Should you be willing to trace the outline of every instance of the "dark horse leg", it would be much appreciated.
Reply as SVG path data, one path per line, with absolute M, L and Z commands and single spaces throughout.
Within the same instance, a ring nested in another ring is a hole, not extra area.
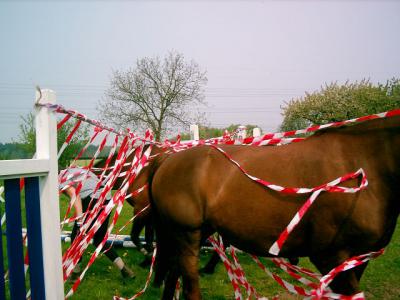
M 130 234 L 132 242 L 136 245 L 137 249 L 142 252 L 144 249 L 144 247 L 141 241 L 140 240 L 140 234 L 144 227 L 146 222 L 146 218 L 141 215 L 137 215 L 132 224 L 132 226 Z
M 217 265 L 220 261 L 220 257 L 218 253 L 215 251 L 214 251 L 211 257 L 206 265 L 198 271 L 202 274 L 213 274 Z M 297 265 L 299 262 L 299 258 L 289 258 L 289 262 L 293 265 Z
M 214 250 L 211 257 L 209 260 L 206 265 L 199 270 L 200 274 L 213 274 L 217 265 L 220 261 L 220 257 L 218 253 L 215 251 Z M 294 265 L 297 265 L 299 262 L 299 258 L 293 257 L 289 258 L 288 258 L 290 263 Z M 230 245 L 224 243 L 225 245 L 225 247 L 228 247 Z
M 144 246 L 145 252 L 145 257 L 143 261 L 139 264 L 142 267 L 147 267 L 151 264 L 152 258 L 152 254 L 154 250 L 153 244 L 154 238 L 154 231 L 153 226 L 149 220 L 147 221 L 145 225 L 145 242 L 146 242 Z
M 142 268 L 148 266 L 151 262 L 151 253 L 153 249 L 153 238 L 154 240 L 153 228 L 151 224 L 151 216 L 149 212 L 146 211 L 139 215 L 135 218 L 133 222 L 130 234 L 132 242 L 136 245 L 137 249 L 145 255 L 144 261 L 139 264 Z M 140 234 L 144 227 L 145 229 L 145 237 L 146 245 L 143 245 L 140 239 Z
M 157 254 L 155 264 L 155 271 L 153 283 L 153 286 L 159 288 L 164 282 L 164 288 L 162 296 L 162 300 L 170 300 L 174 299 L 175 290 L 177 281 L 180 275 L 179 267 L 177 261 L 178 256 L 171 240 L 167 235 L 160 235 L 160 233 L 157 237 Z
M 168 234 L 168 231 L 161 232 L 156 230 L 157 234 L 156 245 L 157 249 L 157 253 L 155 261 L 155 267 L 153 285 L 155 287 L 161 287 L 165 280 L 169 271 L 172 270 L 172 267 L 177 267 L 176 256 L 177 258 L 175 251 L 173 242 L 171 242 L 171 239 Z M 157 229 L 163 227 L 156 223 L 155 225 Z
M 200 248 L 200 244 L 201 234 L 200 230 L 181 233 L 174 232 L 178 238 L 172 238 L 169 240 L 168 247 L 164 242 L 168 240 L 165 237 L 157 238 L 157 260 L 156 271 L 154 281 L 154 285 L 158 286 L 165 276 L 165 282 L 162 299 L 165 300 L 172 300 L 174 296 L 176 288 L 176 284 L 179 276 L 182 276 L 183 298 L 189 300 L 196 300 L 201 299 L 200 288 L 199 283 L 198 264 Z
M 340 294 L 347 295 L 351 295 L 356 294 L 359 290 L 359 282 L 362 275 L 366 267 L 366 263 L 355 268 L 339 273 L 331 283 L 329 286 L 333 292 Z M 341 264 L 347 259 L 351 257 L 348 253 L 342 252 L 340 253 L 326 253 L 317 257 L 310 257 L 311 262 L 316 266 L 321 273 L 325 275 L 334 268 Z
M 295 265 L 297 265 L 299 262 L 299 258 L 297 257 L 292 257 L 288 258 L 288 259 L 290 263 L 290 264 Z
M 220 260 L 220 258 L 219 254 L 215 251 L 214 250 L 211 257 L 205 266 L 198 271 L 202 274 L 213 274 L 214 272 L 216 267 Z
M 201 237 L 201 230 L 196 230 L 194 231 L 185 232 L 182 234 L 182 238 L 178 239 L 177 243 L 179 244 L 177 248 L 182 250 L 178 254 L 178 260 L 180 269 L 182 274 L 183 294 L 183 299 L 194 300 L 201 299 L 198 268 L 200 247 Z
M 159 239 L 157 239 L 157 253 L 155 261 L 155 270 L 154 275 L 153 286 L 158 288 L 162 285 L 165 280 L 169 270 L 169 266 L 173 266 L 177 264 L 172 262 L 172 257 L 168 254 L 167 250 L 160 245 Z
M 150 255 L 152 253 L 154 249 L 153 245 L 154 239 L 154 230 L 151 218 L 149 218 L 146 223 L 145 226 L 145 241 L 146 243 L 144 247 Z
M 176 287 L 177 282 L 180 275 L 179 269 L 177 265 L 175 263 L 175 265 L 171 267 L 166 277 L 164 289 L 162 297 L 162 300 L 170 300 L 174 299 L 174 298 Z

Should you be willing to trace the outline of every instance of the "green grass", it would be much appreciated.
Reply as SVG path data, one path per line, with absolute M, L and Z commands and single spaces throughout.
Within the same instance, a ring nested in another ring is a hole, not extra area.
M 72 299 L 111 299 L 115 295 L 130 297 L 142 289 L 145 283 L 148 270 L 138 267 L 143 257 L 134 249 L 123 249 L 119 248 L 118 252 L 137 274 L 136 279 L 124 280 L 103 254 L 98 258 L 79 287 Z M 400 227 L 399 225 L 384 255 L 372 261 L 369 265 L 362 279 L 361 286 L 366 295 L 367 299 L 400 299 Z M 246 254 L 240 254 L 239 258 L 249 281 L 257 290 L 259 294 L 270 298 L 278 294 L 287 297 L 287 293 L 274 281 L 267 276 Z M 233 290 L 226 272 L 224 266 L 220 263 L 215 274 L 201 277 L 201 287 L 203 299 L 233 299 Z M 139 299 L 160 299 L 161 291 L 150 286 L 144 295 Z M 204 265 L 212 252 L 202 251 L 200 265 Z M 308 268 L 313 268 L 307 259 L 301 259 L 300 264 Z M 131 212 L 124 209 L 120 220 L 130 217 Z M 272 270 L 286 277 L 267 261 L 262 259 Z M 68 283 L 66 289 L 67 292 L 70 284 Z
M 148 269 L 139 268 L 138 264 L 143 260 L 143 256 L 134 249 L 128 249 L 118 248 L 117 251 L 124 260 L 137 274 L 136 279 L 123 279 L 118 271 L 104 255 L 100 256 L 88 271 L 83 281 L 71 299 L 111 299 L 115 295 L 126 297 L 131 297 L 143 288 L 148 274 Z M 370 262 L 361 282 L 361 289 L 365 292 L 367 299 L 399 299 L 400 295 L 400 227 L 398 225 L 391 242 L 384 255 Z M 240 254 L 239 258 L 249 281 L 257 290 L 259 294 L 270 298 L 276 295 L 284 295 L 287 300 L 287 294 L 282 288 L 259 269 L 246 254 Z M 233 299 L 233 290 L 224 267 L 221 263 L 214 274 L 201 277 L 201 287 L 203 299 Z M 132 208 L 126 204 L 115 228 L 120 228 L 132 215 Z M 160 299 L 161 291 L 150 286 L 144 295 L 139 299 Z M 212 252 L 202 251 L 200 265 L 204 265 Z M 63 218 L 67 203 L 66 198 L 61 197 L 61 215 Z M 95 248 L 90 245 L 82 263 L 86 263 Z M 313 268 L 307 259 L 301 259 L 300 264 L 308 268 Z M 262 260 L 273 270 L 286 277 L 280 272 L 266 260 Z M 65 293 L 69 291 L 71 283 L 67 282 L 65 286 Z M 120 234 L 129 234 L 129 226 Z M 64 251 L 69 244 L 64 244 Z

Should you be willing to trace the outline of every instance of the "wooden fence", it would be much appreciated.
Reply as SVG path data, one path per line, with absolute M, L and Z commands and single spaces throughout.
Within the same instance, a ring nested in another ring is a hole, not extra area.
M 25 178 L 25 204 L 29 259 L 30 296 L 33 300 L 40 299 L 58 300 L 64 299 L 64 293 L 62 269 L 62 257 L 60 235 L 60 225 L 58 192 L 57 141 L 56 117 L 47 108 L 38 107 L 35 113 L 36 139 L 36 155 L 34 159 L 11 160 L 0 161 L 0 179 L 4 179 L 4 193 L 6 216 L 6 236 L 8 267 L 8 287 L 11 299 L 25 299 L 27 294 L 27 288 L 25 284 L 24 256 L 23 249 L 20 178 Z M 3 239 L 0 239 L 0 299 L 6 299 L 6 283 L 4 279 L 4 257 L 2 249 Z M 55 103 L 56 99 L 54 91 L 48 90 L 42 90 L 42 96 L 40 100 L 47 103 Z M 39 97 L 38 91 L 35 98 Z

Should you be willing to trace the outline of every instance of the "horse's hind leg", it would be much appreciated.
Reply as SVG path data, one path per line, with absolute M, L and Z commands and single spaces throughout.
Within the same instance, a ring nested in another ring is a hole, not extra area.
M 171 247 L 173 246 L 164 235 L 158 235 L 156 243 L 157 253 L 155 263 L 155 273 L 154 275 L 153 286 L 160 287 L 166 278 L 166 277 L 172 266 L 176 266 L 176 261 L 172 260 L 176 258 L 176 254 Z
M 162 255 L 158 258 L 160 264 L 154 282 L 159 281 L 156 277 L 162 278 L 166 274 L 164 289 L 162 299 L 165 300 L 170 300 L 174 297 L 177 281 L 180 275 L 182 275 L 183 291 L 183 298 L 189 300 L 196 300 L 201 299 L 199 283 L 198 266 L 200 242 L 200 231 L 195 232 L 176 234 L 176 237 L 169 242 L 175 246 L 176 252 L 166 247 L 161 248 L 157 255 Z M 162 244 L 160 245 L 166 246 L 163 242 L 161 244 L 157 238 L 157 245 Z M 166 272 L 163 275 L 162 272 Z
M 355 268 L 354 267 L 354 271 L 358 280 L 359 281 L 360 281 L 363 274 L 365 270 L 368 265 L 369 262 L 367 260 L 367 262 Z
M 199 274 L 198 270 L 199 264 L 199 257 L 201 234 L 200 230 L 196 230 L 198 231 L 193 231 L 184 233 L 184 238 L 179 240 L 179 248 L 180 250 L 178 254 L 179 264 L 182 273 L 183 287 L 183 293 L 184 299 L 192 300 L 196 300 L 201 299 L 200 289 L 199 282 Z
M 178 266 L 175 263 L 170 269 L 167 276 L 166 277 L 162 298 L 162 300 L 170 300 L 174 299 L 174 298 L 176 287 L 177 282 L 180 274 Z
M 340 273 L 336 277 L 329 285 L 333 292 L 340 294 L 347 295 L 351 295 L 356 294 L 359 290 L 359 281 L 367 265 L 361 265 L 357 267 Z M 351 256 L 346 253 L 336 253 L 334 254 L 330 253 L 323 256 L 314 257 L 310 257 L 311 262 L 316 266 L 321 273 L 325 275 L 334 268 L 342 263 Z
M 220 261 L 221 260 L 219 255 L 217 251 L 214 250 L 211 257 L 205 266 L 199 270 L 200 274 L 213 274 L 217 265 Z M 230 245 L 224 242 L 225 247 L 227 247 Z M 205 242 L 202 242 L 202 246 L 204 243 Z
M 214 250 L 211 257 L 205 266 L 199 270 L 200 273 L 205 274 L 213 274 L 217 265 L 220 260 L 220 258 L 217 252 L 215 251 Z

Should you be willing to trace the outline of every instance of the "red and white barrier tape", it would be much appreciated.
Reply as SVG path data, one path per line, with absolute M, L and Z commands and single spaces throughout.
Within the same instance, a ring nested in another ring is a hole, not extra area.
M 88 228 L 91 223 L 96 217 L 100 212 L 100 210 L 107 194 L 111 189 L 112 185 L 116 179 L 116 177 L 121 170 L 121 163 L 122 163 L 120 158 L 123 157 L 123 153 L 126 152 L 127 142 L 127 137 L 121 142 L 121 148 L 119 152 L 119 160 L 116 161 L 116 167 L 112 175 L 107 182 L 100 196 L 100 198 L 95 205 L 91 211 L 90 209 L 91 215 L 86 217 L 85 220 L 87 222 L 91 222 L 88 224 L 84 224 L 81 229 L 81 232 L 85 232 Z M 69 251 L 73 253 L 76 252 L 74 248 L 75 248 L 79 245 L 80 239 L 82 239 L 81 235 L 78 235 L 76 239 L 71 245 L 71 246 L 67 251 L 64 256 L 64 261 L 69 262 L 66 258 L 70 255 Z M 79 257 L 71 260 L 76 260 L 72 266 L 66 266 L 71 269 L 71 270 L 67 271 L 66 277 L 68 277 L 69 273 L 77 262 L 81 256 L 78 254 Z M 78 248 L 82 248 L 81 244 Z M 114 201 L 110 201 L 111 204 Z
M 71 296 L 75 291 L 80 282 L 87 270 L 98 256 L 114 226 L 119 216 L 128 188 L 132 183 L 143 167 L 146 163 L 152 149 L 151 145 L 142 155 L 144 143 L 142 146 L 138 147 L 135 154 L 135 158 L 132 162 L 132 166 L 128 173 L 123 187 L 119 190 L 117 192 L 112 199 L 107 205 L 104 210 L 95 220 L 94 224 L 91 228 L 87 234 L 87 237 L 92 237 L 97 230 L 101 225 L 114 206 L 117 205 L 117 207 L 111 223 L 102 241 L 95 251 L 90 259 L 88 264 L 84 270 L 74 284 L 67 297 Z M 73 259 L 70 265 L 75 265 L 74 260 L 78 262 L 81 255 L 80 254 L 79 259 L 76 255 Z M 82 249 L 86 245 L 87 241 L 84 242 L 86 243 L 80 244 Z M 89 220 L 86 224 L 91 224 L 93 220 Z M 78 252 L 84 252 L 78 248 Z
M 241 300 L 242 296 L 239 284 L 239 279 L 236 273 L 235 274 L 235 269 L 236 269 L 234 265 L 228 258 L 225 252 L 225 248 L 224 247 L 221 238 L 219 242 L 219 243 L 212 237 L 210 237 L 209 240 L 220 257 L 226 269 L 233 288 L 234 290 L 234 296 L 235 300 Z
M 126 298 L 115 296 L 114 295 L 113 300 L 133 300 L 144 294 L 148 287 L 150 283 L 151 278 L 154 270 L 155 259 L 157 251 L 157 248 L 155 248 L 153 252 L 152 259 L 148 276 L 147 277 L 145 284 L 142 290 L 141 290 L 130 298 Z
M 90 241 L 94 234 L 111 211 L 115 205 L 119 204 L 123 200 L 121 195 L 123 191 L 119 189 L 112 199 L 102 210 L 102 205 L 105 200 L 105 198 L 115 181 L 119 172 L 121 171 L 124 157 L 124 153 L 126 153 L 128 144 L 126 143 L 127 139 L 125 138 L 122 144 L 113 174 L 113 175 L 106 184 L 97 202 L 94 206 L 90 215 L 86 217 L 83 225 L 81 229 L 81 233 L 75 239 L 71 246 L 67 251 L 64 259 L 66 271 L 66 277 L 68 277 L 73 268 L 80 258 L 89 241 Z M 87 233 L 85 237 L 81 237 L 83 233 L 85 233 L 94 221 L 94 224 Z M 96 250 L 100 247 L 104 246 L 101 244 Z M 69 261 L 67 256 L 71 256 Z M 118 215 L 118 207 L 116 213 Z
M 400 115 L 400 109 L 395 109 L 390 111 L 385 112 L 361 117 L 343 121 L 335 122 L 330 123 L 322 125 L 314 125 L 304 129 L 285 132 L 275 133 L 270 133 L 266 134 L 261 137 L 251 137 L 244 139 L 243 144 L 248 144 L 257 146 L 261 144 L 264 140 L 275 140 L 274 143 L 280 143 L 276 140 L 286 138 L 292 136 L 314 132 L 324 129 L 334 127 L 340 127 L 346 125 L 363 122 L 375 119 L 392 117 Z

